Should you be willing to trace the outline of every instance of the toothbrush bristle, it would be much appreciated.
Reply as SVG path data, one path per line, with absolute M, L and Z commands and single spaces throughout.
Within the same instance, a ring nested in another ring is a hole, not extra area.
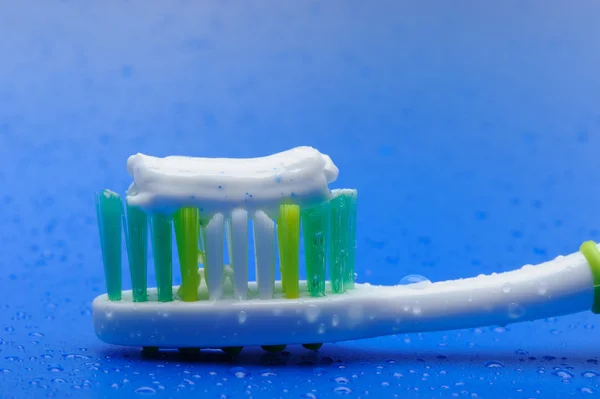
M 127 213 L 123 215 L 123 223 L 125 227 L 125 238 L 129 264 L 132 288 L 133 302 L 142 302 L 147 301 L 147 254 L 148 226 L 147 215 L 140 209 L 134 206 L 126 205 Z
M 354 258 L 355 236 L 355 216 L 356 206 L 355 204 L 356 190 L 334 190 L 334 197 L 330 203 L 331 207 L 330 214 L 331 219 L 330 223 L 331 229 L 330 256 L 330 276 L 333 293 L 341 293 L 348 289 L 352 288 L 354 284 Z
M 280 204 L 276 221 L 272 220 L 265 211 L 259 210 L 249 215 L 247 209 L 235 208 L 227 217 L 221 212 L 208 217 L 200 214 L 198 207 L 179 208 L 172 216 L 159 213 L 148 214 L 140 208 L 126 205 L 126 214 L 120 196 L 107 189 L 95 195 L 108 295 L 110 300 L 121 300 L 121 251 L 122 229 L 124 229 L 132 286 L 131 300 L 138 302 L 147 301 L 148 235 L 150 233 L 156 278 L 158 302 L 173 301 L 173 255 L 172 242 L 174 226 L 182 282 L 175 297 L 185 302 L 193 302 L 200 299 L 199 290 L 203 274 L 209 300 L 234 297 L 241 300 L 249 298 L 271 299 L 280 295 L 292 299 L 307 294 L 314 297 L 324 296 L 327 292 L 342 293 L 354 287 L 354 272 L 356 236 L 357 191 L 345 189 L 332 191 L 333 196 L 331 200 L 309 208 L 301 208 L 296 204 Z M 250 218 L 253 226 L 257 286 L 248 291 L 248 225 Z M 299 277 L 300 238 L 304 240 L 306 282 L 301 284 Z M 281 285 L 275 283 L 275 268 L 278 254 L 281 271 Z M 229 252 L 230 266 L 224 264 L 224 250 L 226 244 Z M 199 264 L 205 265 L 199 270 Z
M 95 199 L 104 268 L 107 293 L 110 300 L 115 301 L 121 300 L 122 292 L 121 260 L 122 232 L 123 205 L 119 195 L 109 190 L 104 190 L 96 194 Z
M 174 223 L 181 275 L 182 283 L 178 292 L 180 299 L 186 302 L 192 302 L 198 300 L 198 289 L 200 282 L 200 276 L 198 273 L 198 261 L 199 223 L 199 212 L 197 208 L 192 208 L 186 207 L 178 210 L 175 214 L 174 219 Z
M 310 209 L 304 210 L 301 214 L 305 254 L 306 278 L 308 290 L 311 296 L 316 297 L 325 295 L 326 272 L 327 260 L 327 246 L 329 227 L 329 202 Z
M 230 248 L 230 265 L 233 269 L 233 274 L 234 296 L 238 299 L 246 299 L 248 288 L 248 212 L 244 209 L 235 209 L 232 213 L 230 222 L 230 227 L 228 230 L 228 240 Z
M 348 195 L 350 196 L 349 203 L 348 228 L 347 245 L 346 251 L 347 255 L 344 273 L 344 289 L 349 289 L 354 288 L 355 278 L 355 264 L 356 242 L 356 229 L 357 225 L 356 221 L 357 213 L 357 190 L 348 190 Z
M 274 295 L 275 271 L 276 258 L 275 237 L 275 222 L 269 218 L 265 212 L 261 211 L 257 211 L 254 216 L 253 225 L 255 251 L 256 277 L 260 299 L 272 299 Z
M 280 206 L 280 215 L 277 224 L 278 241 L 280 258 L 281 276 L 285 297 L 290 299 L 299 297 L 299 252 L 300 230 L 300 213 L 298 205 L 290 204 L 285 204 Z
M 171 216 L 160 214 L 154 214 L 151 218 L 152 242 L 158 296 L 158 300 L 162 302 L 168 302 L 173 300 L 172 285 L 172 220 Z
M 213 300 L 222 298 L 223 293 L 224 271 L 224 216 L 217 212 L 203 229 L 204 236 L 205 256 L 205 266 L 204 271 L 210 299 Z

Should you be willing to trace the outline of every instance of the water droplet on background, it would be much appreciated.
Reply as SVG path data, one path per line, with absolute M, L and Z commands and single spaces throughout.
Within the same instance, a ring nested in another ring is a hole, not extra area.
M 573 378 L 574 376 L 571 372 L 566 369 L 561 368 L 557 368 L 552 374 L 552 375 L 557 376 L 563 379 L 564 380 L 568 380 Z
M 135 393 L 139 395 L 152 395 L 156 394 L 156 390 L 154 388 L 145 386 L 144 387 L 140 387 L 135 390 Z
M 333 390 L 336 394 L 343 395 L 350 395 L 352 392 L 353 391 L 349 388 L 344 386 L 340 386 L 333 389 Z
M 343 377 L 337 377 L 333 380 L 337 383 L 340 384 L 344 384 L 344 385 L 349 383 L 350 382 L 347 378 Z
M 485 367 L 490 368 L 503 368 L 504 366 L 504 364 L 500 362 L 496 361 L 489 361 L 485 363 Z
M 250 376 L 250 374 L 248 370 L 242 367 L 234 367 L 229 370 L 229 372 L 233 377 L 240 378 L 240 379 L 245 378 Z

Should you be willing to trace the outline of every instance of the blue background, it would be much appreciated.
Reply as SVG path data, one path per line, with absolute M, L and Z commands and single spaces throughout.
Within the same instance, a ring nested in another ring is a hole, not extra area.
M 591 312 L 511 326 L 449 332 L 406 335 L 327 345 L 317 354 L 292 346 L 280 357 L 249 347 L 236 361 L 215 352 L 190 361 L 171 352 L 154 359 L 142 359 L 138 349 L 107 346 L 93 335 L 90 301 L 105 290 L 93 200 L 94 191 L 107 187 L 123 193 L 129 183 L 124 164 L 130 154 L 257 157 L 300 145 L 311 145 L 330 155 L 341 171 L 336 187 L 356 187 L 360 191 L 357 265 L 358 281 L 392 285 L 408 274 L 419 273 L 435 281 L 507 270 L 576 251 L 582 240 L 599 238 L 597 170 L 600 140 L 600 27 L 598 2 L 341 1 L 283 2 L 187 1 L 69 2 L 0 0 L 0 397 L 129 397 L 146 394 L 156 397 L 249 398 L 420 397 L 540 398 L 599 395 L 598 320 Z

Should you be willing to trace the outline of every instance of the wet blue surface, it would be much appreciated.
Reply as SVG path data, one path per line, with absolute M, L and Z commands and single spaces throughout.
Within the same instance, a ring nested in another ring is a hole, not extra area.
M 234 2 L 106 2 L 95 4 L 4 1 L 0 19 L 0 139 L 0 397 L 177 397 L 228 398 L 427 397 L 542 398 L 599 395 L 598 320 L 591 312 L 511 326 L 439 333 L 404 335 L 324 346 L 317 354 L 293 346 L 281 355 L 271 355 L 250 347 L 236 360 L 216 352 L 189 359 L 170 352 L 153 359 L 143 358 L 137 348 L 119 348 L 99 342 L 92 329 L 90 303 L 104 288 L 93 201 L 93 191 L 106 187 L 123 192 L 129 183 L 124 164 L 130 154 L 221 156 L 258 156 L 300 145 L 311 145 L 330 155 L 341 171 L 337 187 L 357 187 L 360 193 L 357 268 L 359 282 L 395 284 L 408 274 L 422 274 L 434 281 L 502 271 L 576 251 L 582 240 L 599 238 L 597 166 L 600 142 L 600 45 L 599 4 L 579 1 L 576 8 L 561 2 L 431 2 L 419 5 L 393 1 L 368 2 L 352 1 L 241 4 Z

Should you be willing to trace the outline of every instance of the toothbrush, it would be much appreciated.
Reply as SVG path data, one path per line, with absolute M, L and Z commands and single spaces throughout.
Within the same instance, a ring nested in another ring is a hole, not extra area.
M 273 155 L 251 159 L 215 159 L 172 156 L 159 158 L 138 154 L 128 158 L 127 169 L 133 179 L 124 203 L 118 194 L 105 189 L 95 195 L 107 291 L 93 300 L 93 323 L 98 338 L 110 344 L 142 347 L 146 349 L 177 348 L 184 351 L 205 348 L 220 348 L 234 355 L 245 346 L 258 345 L 269 351 L 280 351 L 290 344 L 300 344 L 315 351 L 325 342 L 338 342 L 393 334 L 460 329 L 520 322 L 591 310 L 600 313 L 600 253 L 598 245 L 591 241 L 582 244 L 579 251 L 535 266 L 528 265 L 510 272 L 432 283 L 427 281 L 395 286 L 379 286 L 354 283 L 357 191 L 350 189 L 330 189 L 329 185 L 337 179 L 338 169 L 329 157 L 310 147 L 299 147 Z M 122 291 L 121 251 L 123 235 L 126 243 L 132 290 Z M 248 235 L 253 235 L 257 281 L 248 281 Z M 151 243 L 157 288 L 147 288 L 148 239 Z M 178 254 L 182 286 L 173 286 L 173 251 Z M 300 267 L 306 268 L 307 281 L 299 281 Z M 300 240 L 304 243 L 304 259 L 299 259 Z M 224 263 L 224 248 L 229 252 L 230 266 Z M 277 257 L 282 278 L 276 282 Z M 172 248 L 173 229 L 177 248 Z

